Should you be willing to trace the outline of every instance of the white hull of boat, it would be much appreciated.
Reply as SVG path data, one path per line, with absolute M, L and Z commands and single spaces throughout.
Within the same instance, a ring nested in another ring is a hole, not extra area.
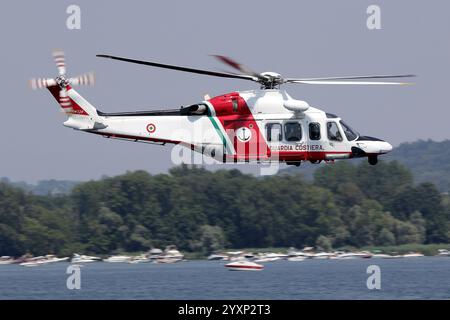
M 43 264 L 36 262 L 23 262 L 25 263 L 20 263 L 21 266 L 29 267 L 33 267 L 38 266 Z
M 179 262 L 183 261 L 183 260 L 179 258 L 173 259 L 175 258 L 160 258 L 162 259 L 157 259 L 154 263 L 162 264 L 166 264 Z
M 380 254 L 375 254 L 371 257 L 374 258 L 391 259 L 395 259 L 402 258 L 404 257 L 400 255 L 396 255 Z
M 19 264 L 19 265 L 28 267 L 32 267 L 37 266 L 49 264 L 60 262 L 63 262 L 69 260 L 69 257 L 59 258 L 53 257 L 55 258 L 51 258 L 47 259 L 45 258 L 39 259 L 35 259 L 30 261 L 26 261 Z
M 90 263 L 93 262 L 99 262 L 99 260 L 87 259 L 73 259 L 72 258 L 71 263 L 74 264 Z
M 245 261 L 236 261 L 238 262 L 234 262 L 226 264 L 225 266 L 228 270 L 235 271 L 261 271 L 264 267 L 264 266 L 253 262 Z
M 312 256 L 313 259 L 329 259 L 335 255 L 331 253 L 317 253 Z
M 130 261 L 131 258 L 127 256 L 113 256 L 103 260 L 104 262 L 113 263 L 125 263 L 129 261 Z
M 102 261 L 102 259 L 98 257 L 93 256 L 89 256 L 85 255 L 74 254 L 73 258 L 71 259 L 71 263 L 74 264 L 81 263 L 85 263 L 98 262 Z
M 131 260 L 127 262 L 131 264 L 145 263 L 148 263 L 152 260 L 148 259 L 137 259 L 135 260 Z
M 305 261 L 307 258 L 303 256 L 298 256 L 296 257 L 291 257 L 287 258 L 287 261 L 294 262 L 298 262 Z
M 208 260 L 213 261 L 220 261 L 229 259 L 229 257 L 224 255 L 213 255 L 215 254 L 208 256 Z
M 272 262 L 280 260 L 282 258 L 276 257 L 271 257 L 266 258 L 262 258 L 254 260 L 254 262 L 258 263 L 263 262 Z
M 412 253 L 414 254 L 406 254 L 402 256 L 405 258 L 411 258 L 424 257 L 424 255 L 422 254 L 416 253 Z

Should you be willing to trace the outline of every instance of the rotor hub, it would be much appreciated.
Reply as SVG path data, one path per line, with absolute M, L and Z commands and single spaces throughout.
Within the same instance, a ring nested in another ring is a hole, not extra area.
M 275 89 L 280 87 L 280 85 L 284 83 L 284 81 L 282 77 L 279 73 L 271 72 L 264 72 L 259 75 L 261 76 L 259 80 L 260 80 L 262 90 L 263 89 Z
M 70 83 L 66 76 L 65 75 L 61 75 L 57 77 L 56 76 L 55 80 L 58 85 L 61 89 L 65 89 Z

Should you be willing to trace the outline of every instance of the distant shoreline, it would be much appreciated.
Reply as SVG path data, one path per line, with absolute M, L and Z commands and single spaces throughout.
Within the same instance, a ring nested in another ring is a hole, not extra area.
M 343 247 L 330 249 L 330 251 L 344 251 L 353 252 L 368 251 L 374 253 L 384 253 L 389 254 L 393 253 L 400 254 L 407 254 L 413 252 L 421 253 L 427 256 L 436 256 L 438 253 L 438 249 L 445 249 L 450 250 L 450 243 L 445 243 L 441 244 L 410 244 L 387 246 L 382 246 L 352 247 Z M 276 253 L 281 252 L 285 253 L 290 247 L 267 247 L 265 248 L 227 248 L 216 251 L 218 252 L 237 251 L 241 251 L 255 254 L 272 252 Z M 201 252 L 189 252 L 185 251 L 182 252 L 187 260 L 206 260 L 209 254 L 205 254 Z M 141 254 L 143 252 L 122 252 L 119 254 L 123 254 L 133 256 Z M 314 252 L 328 251 L 326 250 L 320 250 L 316 249 Z M 100 255 L 104 257 L 109 255 Z

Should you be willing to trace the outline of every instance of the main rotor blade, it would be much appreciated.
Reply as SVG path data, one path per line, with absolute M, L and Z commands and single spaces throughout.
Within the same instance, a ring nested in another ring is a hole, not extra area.
M 197 69 L 179 66 L 166 64 L 157 63 L 155 62 L 138 60 L 121 57 L 101 54 L 96 57 L 106 58 L 138 64 L 168 69 L 199 74 L 219 77 L 226 78 L 244 79 L 245 80 L 257 81 L 259 79 L 252 76 L 246 75 L 238 75 L 226 73 L 210 71 L 208 70 Z
M 406 75 L 376 75 L 358 76 L 336 77 L 311 78 L 287 78 L 283 81 L 285 82 L 289 82 L 306 81 L 319 81 L 338 80 L 351 80 L 372 79 L 380 79 L 401 78 L 406 78 L 415 77 L 415 75 L 409 74 Z
M 261 75 L 248 68 L 228 57 L 220 55 L 211 55 L 223 63 L 235 69 L 244 74 L 257 78 L 261 78 Z
M 331 80 L 327 81 L 313 80 L 291 80 L 287 83 L 311 84 L 309 85 L 411 85 L 414 83 L 400 82 L 386 82 L 354 81 L 335 81 Z

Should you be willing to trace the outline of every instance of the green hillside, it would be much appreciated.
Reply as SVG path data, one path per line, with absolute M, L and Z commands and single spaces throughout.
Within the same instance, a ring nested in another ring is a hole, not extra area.
M 34 184 L 28 183 L 23 181 L 17 182 L 11 182 L 8 178 L 4 177 L 0 178 L 0 182 L 6 183 L 19 188 L 25 191 L 30 192 L 36 195 L 57 195 L 68 194 L 79 182 L 67 180 L 57 180 L 53 179 L 49 180 L 42 180 Z
M 411 143 L 403 143 L 388 154 L 380 157 L 380 161 L 389 161 L 396 160 L 408 168 L 412 172 L 415 183 L 428 182 L 433 182 L 441 192 L 450 192 L 450 140 L 446 140 L 441 142 L 419 140 Z M 311 180 L 316 169 L 323 167 L 332 165 L 323 163 L 316 165 L 308 163 L 303 163 L 300 168 L 292 167 L 281 170 L 285 173 L 301 173 L 306 179 Z M 355 159 L 351 160 L 342 160 L 355 165 L 363 161 L 362 159 Z
M 404 143 L 394 149 L 392 153 L 385 156 L 384 159 L 395 160 L 400 162 L 412 171 L 416 182 L 432 182 L 443 192 L 449 192 L 450 188 L 450 140 L 445 140 L 441 142 L 435 142 L 431 140 L 420 140 L 412 143 Z
M 5 183 L 0 183 L 0 255 L 20 255 L 28 252 L 38 255 L 52 253 L 67 255 L 73 252 L 103 254 L 124 251 L 133 252 L 175 243 L 181 250 L 206 254 L 223 247 L 234 248 L 290 247 L 319 246 L 325 250 L 347 246 L 357 247 L 441 243 L 450 243 L 450 203 L 447 195 L 442 195 L 432 183 L 412 184 L 412 173 L 394 160 L 371 166 L 364 162 L 355 166 L 343 161 L 316 170 L 314 181 L 305 181 L 300 175 L 288 174 L 260 177 L 244 174 L 237 170 L 221 170 L 214 172 L 208 170 L 183 166 L 171 169 L 169 174 L 151 175 L 144 171 L 130 172 L 124 175 L 78 184 L 68 195 L 50 196 L 36 196 Z

